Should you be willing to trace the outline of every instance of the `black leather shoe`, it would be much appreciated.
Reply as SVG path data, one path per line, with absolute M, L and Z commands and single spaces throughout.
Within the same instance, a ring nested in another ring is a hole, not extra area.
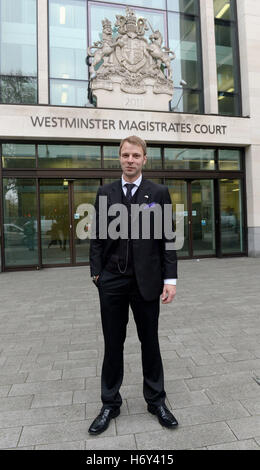
M 167 405 L 163 405 L 156 407 L 153 406 L 149 404 L 147 408 L 150 413 L 157 415 L 159 421 L 161 425 L 166 427 L 168 428 L 172 428 L 178 426 L 178 423 L 176 419 L 166 406 Z
M 114 410 L 109 408 L 104 408 L 96 418 L 93 422 L 88 430 L 89 434 L 96 435 L 97 435 L 105 431 L 108 427 L 111 419 L 116 417 L 120 414 L 120 410 L 119 408 Z

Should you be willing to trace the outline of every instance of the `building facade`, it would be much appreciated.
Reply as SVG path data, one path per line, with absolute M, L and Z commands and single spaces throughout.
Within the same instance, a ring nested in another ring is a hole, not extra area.
M 0 0 L 0 262 L 2 271 L 57 266 L 85 265 L 89 260 L 89 241 L 84 204 L 93 204 L 99 186 L 120 177 L 118 150 L 120 140 L 128 135 L 137 134 L 148 142 L 148 163 L 145 170 L 145 177 L 168 186 L 174 204 L 184 204 L 184 244 L 178 258 L 191 258 L 260 255 L 260 131 L 260 67 L 257 54 L 260 43 L 260 6 L 257 0 L 128 0 L 119 2 L 91 0 Z M 89 92 L 89 72 L 86 60 L 88 47 L 102 39 L 102 22 L 106 17 L 114 25 L 116 15 L 124 15 L 126 6 L 131 7 L 137 16 L 147 18 L 152 28 L 161 32 L 166 46 L 175 51 L 176 57 L 172 62 L 174 85 L 174 94 L 167 111 L 147 110 L 141 95 L 126 95 L 121 109 L 98 107 Z M 86 233 L 86 238 L 78 236 L 80 230 Z

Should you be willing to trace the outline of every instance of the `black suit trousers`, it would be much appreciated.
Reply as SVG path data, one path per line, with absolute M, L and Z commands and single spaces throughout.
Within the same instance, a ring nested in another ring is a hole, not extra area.
M 104 338 L 104 357 L 101 378 L 101 396 L 103 407 L 116 408 L 120 407 L 122 403 L 122 399 L 119 390 L 123 380 L 124 368 L 124 364 L 123 353 L 129 315 L 129 305 L 132 309 L 139 339 L 141 343 L 143 378 L 143 391 L 144 397 L 147 403 L 157 406 L 163 404 L 165 400 L 164 379 L 163 368 L 159 345 L 158 332 L 159 306 L 160 297 L 151 301 L 147 301 L 143 299 L 140 293 L 134 276 L 127 276 L 110 272 L 104 269 L 99 278 L 97 284 L 99 292 L 101 311 L 102 326 Z

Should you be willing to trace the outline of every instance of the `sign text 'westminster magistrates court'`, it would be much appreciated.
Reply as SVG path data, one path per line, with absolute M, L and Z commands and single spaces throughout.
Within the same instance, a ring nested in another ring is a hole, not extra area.
M 150 132 L 172 134 L 170 133 L 192 134 L 190 133 L 209 135 L 219 135 L 226 136 L 227 126 L 223 125 L 200 123 L 192 124 L 189 122 L 184 122 L 180 123 L 176 122 L 154 121 L 142 120 L 138 121 L 134 120 L 123 120 L 88 118 L 73 118 L 49 116 L 39 117 L 41 116 L 30 116 L 31 122 L 34 128 L 49 128 L 72 129 L 102 130 L 121 131 L 125 131 L 133 133 L 138 132 Z

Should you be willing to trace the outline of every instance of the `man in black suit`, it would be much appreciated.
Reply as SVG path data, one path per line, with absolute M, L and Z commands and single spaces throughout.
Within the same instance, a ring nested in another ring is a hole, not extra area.
M 142 351 L 143 383 L 143 394 L 148 406 L 148 411 L 157 416 L 161 425 L 171 428 L 178 426 L 177 420 L 165 405 L 164 375 L 158 337 L 158 326 L 160 297 L 162 293 L 162 303 L 167 304 L 173 301 L 176 294 L 177 264 L 176 252 L 167 244 L 175 239 L 166 239 L 163 228 L 159 237 L 155 233 L 163 219 L 165 204 L 172 204 L 167 187 L 145 180 L 142 176 L 142 169 L 147 160 L 145 141 L 135 136 L 121 140 L 119 155 L 122 172 L 122 179 L 99 188 L 95 205 L 96 212 L 95 235 L 91 240 L 90 249 L 90 260 L 91 276 L 99 291 L 102 325 L 105 347 L 101 381 L 101 397 L 103 405 L 100 413 L 90 426 L 89 433 L 94 435 L 102 433 L 108 426 L 111 419 L 119 415 L 122 399 L 119 390 L 123 380 L 123 352 L 130 306 L 133 312 Z M 144 223 L 141 210 L 137 217 L 131 211 L 134 204 L 138 204 L 154 223 L 156 216 L 154 208 L 160 206 L 162 218 L 157 219 L 157 224 L 151 224 L 149 238 L 142 235 Z M 111 211 L 114 204 L 122 204 L 124 220 L 114 217 L 119 213 Z M 116 238 L 109 229 L 109 224 L 114 225 L 120 221 L 120 237 Z M 132 235 L 133 224 L 139 222 L 138 237 Z M 103 223 L 108 215 L 108 231 L 104 233 Z M 121 228 L 126 225 L 126 236 L 122 236 Z

